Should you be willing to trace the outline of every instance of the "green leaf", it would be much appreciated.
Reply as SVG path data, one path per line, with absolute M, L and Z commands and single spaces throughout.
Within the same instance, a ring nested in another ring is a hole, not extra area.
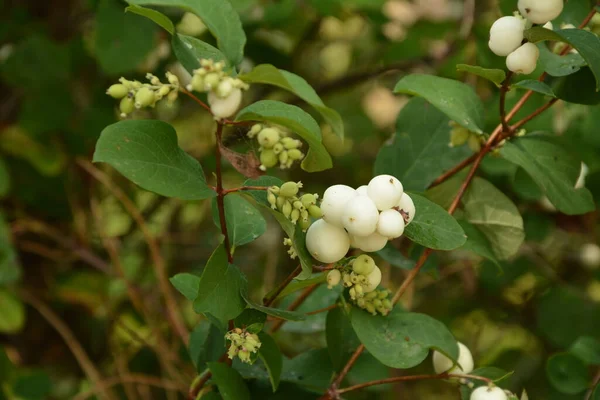
M 563 56 L 554 53 L 547 47 L 545 43 L 538 43 L 538 47 L 540 51 L 539 63 L 542 67 L 550 76 L 557 77 L 567 76 L 579 71 L 582 67 L 587 65 L 587 63 L 579 53 L 574 54 L 570 53 Z
M 515 139 L 505 144 L 501 149 L 501 155 L 508 160 L 520 166 L 527 171 L 545 193 L 554 206 L 564 213 L 570 215 L 587 213 L 596 209 L 591 193 L 585 188 L 575 189 L 575 185 L 581 169 L 581 163 L 566 152 L 564 148 L 552 143 L 549 138 L 542 135 L 530 135 Z
M 514 88 L 529 90 L 545 95 L 545 96 L 556 97 L 556 95 L 552 89 L 546 84 L 537 80 L 526 79 L 528 80 L 523 80 L 511 85 Z
M 193 37 L 177 33 L 172 36 L 172 47 L 175 55 L 187 71 L 192 75 L 194 70 L 200 68 L 200 59 L 211 59 L 215 61 L 225 61 L 228 67 L 229 63 L 225 56 L 220 50 L 205 42 Z
M 320 273 L 312 277 L 304 280 L 300 280 L 294 279 L 286 286 L 276 298 L 276 299 L 280 299 L 285 297 L 293 293 L 303 289 L 309 286 L 317 284 L 325 283 L 327 275 L 326 273 Z M 278 288 L 276 287 L 268 293 L 265 297 L 271 297 Z
M 320 285 L 297 307 L 296 312 L 306 313 L 325 308 L 337 302 L 343 290 L 342 285 L 330 289 L 325 285 Z M 314 315 L 307 315 L 303 321 L 289 322 L 282 327 L 281 331 L 303 334 L 308 334 L 318 332 L 322 332 L 326 330 L 326 313 L 319 313 Z M 299 298 L 300 294 L 296 293 L 281 301 L 281 307 L 287 307 Z
M 283 357 L 274 339 L 266 333 L 262 332 L 259 335 L 261 346 L 258 353 L 263 362 L 266 367 L 269 374 L 269 378 L 272 386 L 273 392 L 276 392 L 279 385 L 283 367 Z
M 503 260 L 511 257 L 517 252 L 524 240 L 525 236 L 522 218 L 517 208 L 512 201 L 492 184 L 480 178 L 475 178 L 463 197 L 462 202 L 467 221 L 478 229 L 488 240 L 496 258 Z
M 3 310 L 0 314 L 0 333 L 7 334 L 16 334 L 22 329 L 25 323 L 25 308 L 23 303 L 16 297 L 8 291 L 0 289 L 0 310 Z
M 387 174 L 395 176 L 403 183 L 405 189 L 419 191 L 425 190 L 436 178 L 471 154 L 465 146 L 454 148 L 449 147 L 451 127 L 447 116 L 422 98 L 414 98 L 407 103 L 398 116 L 396 124 L 396 133 L 392 142 L 384 144 L 376 158 L 374 170 L 375 175 Z
M 171 284 L 185 297 L 190 301 L 194 301 L 198 294 L 199 287 L 200 281 L 200 277 L 193 274 L 187 273 L 180 273 L 170 278 Z
M 595 90 L 595 78 L 592 72 L 589 68 L 586 67 L 571 75 L 556 79 L 553 83 L 553 89 L 559 99 L 570 103 L 588 105 L 596 105 L 600 103 L 600 92 Z
M 460 247 L 466 243 L 466 236 L 463 230 L 456 220 L 445 210 L 436 204 L 419 195 L 409 193 L 414 202 L 416 211 L 415 216 L 411 224 L 406 227 L 404 234 L 412 241 L 423 246 L 436 250 L 452 250 Z
M 567 353 L 559 353 L 549 358 L 546 365 L 546 371 L 548 379 L 553 387 L 562 393 L 567 394 L 577 394 L 583 392 L 588 387 L 589 375 L 586 365 L 579 358 Z
M 465 64 L 458 64 L 456 67 L 458 72 L 465 72 L 473 74 L 484 78 L 494 83 L 500 87 L 506 78 L 506 74 L 504 70 L 498 69 L 489 69 L 478 66 L 474 66 Z
M 600 38 L 594 33 L 580 29 L 566 29 L 553 31 L 540 27 L 534 27 L 525 31 L 525 38 L 534 43 L 545 41 L 556 41 L 568 43 L 575 49 L 576 49 L 591 69 L 596 79 L 596 91 L 600 90 Z
M 342 308 L 336 308 L 327 312 L 326 325 L 326 332 L 327 348 L 333 365 L 336 371 L 340 371 L 360 344 L 360 341 L 356 335 L 349 318 L 344 312 Z
M 384 248 L 375 253 L 380 257 L 392 265 L 392 266 L 400 268 L 405 270 L 409 270 L 413 269 L 415 265 L 414 261 L 406 257 L 397 249 L 390 243 L 388 242 Z
M 591 397 L 590 400 L 600 400 L 600 383 L 597 385 L 596 385 L 595 389 L 594 389 Z M 596 7 L 599 8 L 600 8 L 600 6 Z
M 208 367 L 212 373 L 213 380 L 214 380 L 221 396 L 225 400 L 249 400 L 251 399 L 249 390 L 241 375 L 234 369 L 223 363 L 217 362 L 208 362 Z
M 252 69 L 249 73 L 240 76 L 239 78 L 249 83 L 255 83 L 270 84 L 291 92 L 308 103 L 318 112 L 319 112 L 335 133 L 342 138 L 344 137 L 344 126 L 341 116 L 334 110 L 326 106 L 313 88 L 302 77 L 287 71 L 279 69 L 269 64 L 260 64 Z
M 186 200 L 199 200 L 213 197 L 217 194 L 207 186 L 203 170 L 200 164 L 191 156 L 178 147 L 176 130 L 166 122 L 154 120 L 126 120 L 110 125 L 103 130 L 97 143 L 93 161 L 108 163 L 133 182 L 143 188 L 168 197 L 176 197 Z
M 206 367 L 207 362 L 211 362 L 218 361 L 226 350 L 226 342 L 223 333 L 214 325 L 206 321 L 201 321 L 190 334 L 189 353 L 191 360 L 198 372 L 202 372 Z
M 264 327 L 267 318 L 266 314 L 260 311 L 250 308 L 246 308 L 239 316 L 235 318 L 234 322 L 234 326 L 239 328 L 246 329 L 252 333 L 258 334 Z
M 282 381 L 291 382 L 321 394 L 329 387 L 331 378 L 334 371 L 330 361 L 327 349 L 314 349 L 300 354 L 290 360 L 285 360 L 284 363 L 283 373 L 281 379 Z
M 254 309 L 262 312 L 266 314 L 277 318 L 286 320 L 291 321 L 298 321 L 303 320 L 306 318 L 304 314 L 299 312 L 286 310 L 264 306 L 255 302 L 251 300 L 245 291 L 242 295 L 248 306 Z
M 114 75 L 132 71 L 142 62 L 154 47 L 154 35 L 156 31 L 156 27 L 151 21 L 136 17 L 134 14 L 124 13 L 122 6 L 115 0 L 101 0 L 97 9 L 95 25 L 95 53 L 101 67 L 107 74 Z
M 22 273 L 22 269 L 20 264 L 12 242 L 10 227 L 7 224 L 2 213 L 0 213 L 0 286 L 9 285 L 18 281 L 21 277 Z
M 128 0 L 128 3 L 139 5 L 148 5 L 169 6 L 182 8 L 195 14 L 204 22 L 210 32 L 217 40 L 218 48 L 224 53 L 234 66 L 239 65 L 243 59 L 244 49 L 246 38 L 239 16 L 233 8 L 229 0 L 204 0 L 200 1 L 192 0 Z
M 5 162 L 4 159 L 0 158 L 0 198 L 4 197 L 9 193 L 11 185 L 11 180 L 10 175 Z
M 157 24 L 167 31 L 168 33 L 173 34 L 175 30 L 174 26 L 171 20 L 166 16 L 160 12 L 153 9 L 148 8 L 136 5 L 130 5 L 124 10 L 127 12 L 131 12 L 145 17 L 149 19 Z
M 427 358 L 430 350 L 437 350 L 454 360 L 458 358 L 458 348 L 457 341 L 444 324 L 424 314 L 405 312 L 396 308 L 387 317 L 375 316 L 357 308 L 353 308 L 351 312 L 351 319 L 352 325 L 358 337 L 372 355 L 385 365 L 393 368 L 406 369 L 417 366 Z
M 431 75 L 415 74 L 411 74 L 401 79 L 396 85 L 394 91 L 397 93 L 403 93 L 422 97 L 448 116 L 451 119 L 466 128 L 477 133 L 483 133 L 484 107 L 480 99 L 471 87 L 461 82 Z
M 322 143 L 322 138 L 320 128 L 316 121 L 307 113 L 298 107 L 277 101 L 269 100 L 263 100 L 254 103 L 243 109 L 236 115 L 236 121 L 261 121 L 274 123 L 288 128 L 297 134 L 307 142 L 309 146 L 309 150 L 305 158 L 301 164 L 302 168 L 308 172 L 318 172 L 332 167 L 332 161 L 330 156 Z
M 230 194 L 224 197 L 225 216 L 228 233 L 233 252 L 235 247 L 247 244 L 255 240 L 266 232 L 267 225 L 265 220 L 260 212 L 251 204 L 241 196 L 234 194 Z M 212 206 L 213 219 L 216 226 L 220 228 L 219 214 L 216 199 L 213 199 Z
M 469 222 L 462 220 L 458 220 L 459 223 L 467 236 L 467 240 L 465 244 L 462 248 L 472 252 L 493 262 L 497 265 L 499 265 L 493 249 L 486 235 Z
M 584 362 L 589 365 L 600 365 L 600 340 L 594 337 L 588 336 L 581 336 L 569 347 L 569 352 L 580 359 Z
M 277 177 L 267 176 L 269 175 L 264 175 L 256 179 L 249 179 L 244 182 L 243 186 L 267 187 L 274 186 L 280 186 L 285 182 Z M 268 195 L 266 190 L 252 190 L 244 192 L 251 196 L 256 201 L 262 205 L 270 207 L 270 203 L 268 202 L 267 195 Z
M 34 371 L 18 376 L 12 386 L 12 391 L 15 397 L 24 400 L 43 400 L 48 398 L 52 389 L 52 381 L 46 372 L 38 370 L 39 371 Z
M 236 266 L 228 263 L 227 255 L 223 243 L 214 252 L 208 261 L 204 269 L 200 279 L 198 295 L 194 302 L 194 310 L 198 313 L 209 313 L 221 321 L 226 321 L 234 318 L 243 312 L 246 304 L 241 294 L 245 288 L 246 282 L 244 277 Z

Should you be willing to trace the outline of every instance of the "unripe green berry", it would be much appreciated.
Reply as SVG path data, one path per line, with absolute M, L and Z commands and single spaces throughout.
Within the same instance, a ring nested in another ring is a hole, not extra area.
M 374 269 L 376 265 L 373 259 L 367 255 L 363 254 L 355 259 L 352 265 L 353 270 L 356 274 L 365 275 L 369 275 Z
M 373 305 L 377 308 L 383 307 L 382 306 L 382 301 L 378 299 L 374 299 L 372 302 Z
M 148 106 L 154 103 L 155 99 L 155 94 L 153 90 L 147 87 L 143 87 L 139 89 L 135 96 L 135 107 L 139 109 L 140 108 Z
M 352 299 L 356 299 L 356 291 L 355 287 L 353 287 L 349 289 L 349 294 Z
M 293 202 L 293 207 L 301 211 L 305 210 L 305 208 L 301 201 L 297 200 Z
M 283 208 L 287 201 L 288 200 L 284 197 L 278 197 L 277 200 L 276 205 L 277 203 L 277 208 L 281 211 L 283 211 Z
M 382 300 L 382 306 L 387 309 L 391 309 L 392 307 L 392 303 L 389 299 L 386 299 Z
M 254 124 L 248 133 L 248 135 L 251 139 L 252 138 L 258 134 L 263 128 L 261 124 Z
M 198 74 L 195 74 L 192 78 L 191 82 L 188 88 L 189 89 L 199 92 L 203 92 L 205 89 L 204 90 L 205 84 L 204 77 Z
M 450 146 L 453 147 L 458 147 L 464 145 L 470 137 L 470 132 L 465 128 L 460 126 L 453 129 L 452 130 L 450 134 Z
M 299 222 L 300 228 L 301 226 L 302 231 L 306 231 L 310 226 L 310 220 L 308 219 L 301 218 Z
M 289 150 L 294 149 L 296 149 L 302 145 L 302 142 L 298 140 L 290 138 L 285 138 L 289 140 L 287 140 L 283 142 L 284 147 Z
M 365 307 L 368 312 L 374 315 L 376 315 L 376 311 L 374 306 L 372 304 L 368 303 L 367 303 Z
M 360 285 L 355 285 L 354 287 L 356 295 L 359 298 L 364 296 L 364 291 L 362 286 Z
M 292 211 L 292 203 L 291 205 L 290 201 L 286 201 L 283 206 L 283 208 L 282 212 L 286 218 L 290 218 Z
M 277 156 L 273 151 L 269 149 L 266 149 L 261 152 L 260 157 L 261 164 L 267 168 L 271 168 L 277 165 L 278 160 Z
M 293 224 L 297 224 L 296 223 L 300 217 L 300 211 L 297 209 L 293 209 L 291 213 L 291 215 L 290 219 Z
M 157 97 L 159 97 L 161 98 L 169 94 L 171 90 L 172 89 L 168 86 L 164 85 L 165 86 L 161 86 L 157 93 Z
M 213 73 L 208 73 L 204 78 L 204 85 L 203 89 L 206 90 L 211 90 L 214 88 L 216 88 L 219 83 L 221 79 L 218 73 L 211 72 Z
M 298 183 L 290 181 L 291 182 L 285 182 L 280 188 L 280 195 L 286 197 L 294 197 L 298 193 L 300 188 L 302 188 L 302 186 L 301 182 L 298 182 Z
M 375 299 L 378 295 L 378 293 L 374 291 L 374 292 L 367 293 L 365 296 L 366 299 L 371 300 Z
M 122 84 L 112 84 L 108 89 L 106 93 L 112 97 L 116 99 L 120 99 L 124 97 L 128 94 L 128 90 L 126 86 Z
M 375 292 L 376 294 L 377 292 L 377 297 L 382 300 L 387 298 L 389 295 L 389 291 L 385 290 L 381 290 L 383 291 Z
M 315 205 L 317 201 L 315 195 L 307 193 L 300 197 L 300 200 L 305 207 L 308 208 L 312 205 Z
M 303 158 L 304 158 L 304 154 L 301 151 L 297 149 L 290 149 L 292 150 L 288 150 L 288 153 L 289 159 L 294 160 L 299 160 Z
M 281 167 L 285 167 L 287 163 L 289 158 L 288 152 L 286 149 L 279 154 L 279 161 L 281 165 Z
M 327 282 L 328 286 L 330 289 L 339 284 L 341 279 L 341 274 L 339 270 L 335 269 L 332 269 L 327 275 Z
M 245 363 L 249 363 L 251 358 L 250 352 L 247 350 L 240 350 L 238 354 L 239 360 Z
M 323 215 L 321 208 L 315 205 L 310 205 L 308 208 L 308 212 L 310 215 L 312 217 L 316 219 L 321 218 Z
M 267 199 L 269 203 L 271 206 L 271 208 L 276 209 L 276 203 L 277 199 L 275 195 L 273 193 L 269 192 L 268 191 L 267 198 Z
M 273 128 L 266 128 L 259 132 L 257 139 L 259 144 L 264 148 L 271 148 L 280 141 L 280 136 L 279 131 Z
M 123 98 L 122 99 L 120 103 L 120 110 L 123 116 L 127 115 L 133 112 L 135 108 L 135 103 L 133 99 L 127 96 Z

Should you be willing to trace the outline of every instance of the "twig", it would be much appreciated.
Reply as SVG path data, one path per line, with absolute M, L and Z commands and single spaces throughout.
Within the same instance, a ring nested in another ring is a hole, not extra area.
M 272 304 L 279 295 L 296 276 L 299 275 L 302 270 L 301 265 L 298 265 L 285 279 L 277 288 L 277 289 L 271 296 L 263 298 L 263 304 L 268 307 Z
M 433 182 L 430 186 L 430 188 L 439 185 L 452 177 L 461 171 L 466 167 L 471 164 L 476 159 L 478 154 L 476 153 L 464 160 L 443 174 L 435 180 Z
M 30 305 L 39 312 L 44 319 L 56 330 L 63 339 L 84 372 L 93 385 L 98 385 L 103 380 L 102 376 L 89 357 L 83 347 L 64 321 L 49 307 L 35 296 L 27 291 L 21 290 L 19 293 L 21 299 Z M 101 387 L 97 392 L 104 398 L 109 399 L 116 399 L 113 393 L 106 388 Z
M 509 132 L 510 130 L 506 116 L 506 96 L 510 88 L 510 82 L 513 76 L 513 71 L 509 71 L 500 89 L 500 99 L 499 103 L 500 111 L 500 118 L 503 132 Z
M 445 379 L 457 378 L 462 379 L 473 379 L 483 381 L 489 384 L 494 383 L 491 379 L 484 377 L 465 374 L 455 374 L 441 373 L 443 374 L 423 375 L 418 375 L 394 377 L 390 378 L 366 382 L 345 388 L 337 390 L 337 394 L 342 394 L 361 389 L 373 386 L 385 384 L 396 383 L 406 381 L 428 380 Z
M 252 190 L 265 191 L 269 189 L 269 187 L 263 186 L 242 186 L 244 187 L 240 187 L 228 189 L 224 189 L 223 192 L 224 195 L 231 193 L 243 191 L 250 191 Z
M 182 318 L 178 311 L 178 306 L 170 285 L 168 278 L 166 265 L 157 241 L 150 231 L 140 211 L 130 198 L 117 186 L 116 187 L 107 175 L 94 166 L 89 161 L 82 159 L 78 159 L 76 163 L 80 166 L 101 183 L 118 199 L 136 222 L 140 228 L 148 245 L 157 277 L 159 289 L 165 300 L 167 316 L 175 331 L 180 337 L 183 343 L 187 345 L 189 339 L 189 335 Z
M 584 399 L 586 400 L 590 400 L 596 387 L 597 387 L 600 382 L 600 370 L 599 368 L 593 379 L 590 387 L 588 391 L 587 391 Z
M 186 393 L 185 388 L 183 388 L 177 383 L 160 378 L 138 374 L 132 374 L 108 379 L 95 383 L 93 388 L 87 392 L 81 393 L 74 397 L 73 400 L 85 400 L 102 391 L 117 385 L 129 383 L 139 384 L 161 388 L 167 390 L 176 390 L 182 393 Z
M 217 122 L 216 138 L 217 142 L 217 146 L 215 147 L 216 167 L 216 175 L 217 185 L 216 187 L 217 197 L 216 201 L 218 210 L 221 232 L 224 237 L 224 246 L 227 253 L 229 263 L 233 263 L 233 257 L 232 250 L 229 238 L 225 214 L 224 198 L 226 193 L 224 192 L 222 174 L 222 160 L 220 146 L 223 129 L 223 123 Z
M 306 299 L 313 292 L 317 289 L 319 285 L 313 285 L 304 289 L 301 293 L 290 305 L 287 309 L 289 311 L 293 311 L 297 309 Z M 271 327 L 269 333 L 273 334 L 273 333 L 277 332 L 286 321 L 287 320 L 277 320 Z
M 314 315 L 330 311 L 339 307 L 339 304 L 336 303 L 331 305 L 314 311 L 308 312 L 305 314 L 308 316 Z

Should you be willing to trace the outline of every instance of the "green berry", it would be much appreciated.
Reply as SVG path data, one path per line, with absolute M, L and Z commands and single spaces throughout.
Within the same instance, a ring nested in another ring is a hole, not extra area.
M 282 212 L 286 218 L 290 218 L 292 211 L 292 203 L 291 205 L 290 201 L 286 201 L 283 206 L 283 208 Z
M 293 224 L 297 224 L 296 223 L 300 217 L 300 211 L 297 209 L 293 209 L 291 213 L 290 219 Z
M 300 200 L 305 207 L 308 208 L 312 205 L 316 205 L 317 200 L 314 194 L 304 194 L 301 198 L 300 196 Z
M 376 315 L 376 311 L 374 306 L 372 304 L 368 303 L 367 302 L 365 309 L 370 313 L 374 315 Z
M 299 222 L 300 228 L 301 226 L 302 231 L 307 231 L 310 226 L 310 220 L 302 218 L 301 218 Z
M 377 308 L 383 307 L 382 306 L 382 301 L 378 299 L 374 299 L 372 302 L 373 305 Z
M 289 159 L 294 160 L 300 160 L 305 157 L 304 156 L 304 155 L 300 150 L 296 149 L 289 149 L 288 152 Z
M 139 89 L 135 96 L 135 107 L 139 109 L 140 108 L 148 106 L 154 103 L 155 99 L 155 94 L 153 90 L 147 87 L 143 87 Z
M 277 143 L 273 146 L 272 150 L 273 150 L 275 154 L 279 154 L 283 151 L 284 151 L 283 145 L 281 143 Z
M 120 99 L 124 97 L 128 94 L 128 90 L 126 86 L 122 84 L 112 84 L 108 89 L 106 93 L 112 97 L 116 99 Z
M 370 274 L 374 269 L 376 265 L 373 259 L 368 256 L 363 254 L 355 259 L 352 265 L 353 271 L 358 274 L 366 276 Z
M 168 86 L 164 85 L 165 86 L 161 86 L 157 93 L 157 97 L 160 98 L 164 97 L 164 96 L 168 95 L 171 90 L 172 89 Z
M 353 300 L 356 299 L 356 292 L 355 287 L 353 287 L 349 289 L 349 294 L 350 296 Z
M 301 147 L 302 142 L 301 141 L 290 138 L 284 138 L 288 140 L 283 141 L 282 139 L 282 142 L 285 148 L 289 150 L 294 149 L 298 149 L 296 148 Z
M 206 89 L 204 89 L 205 85 L 204 77 L 198 74 L 195 74 L 192 78 L 190 85 L 191 89 L 198 92 L 202 92 Z
M 259 144 L 264 148 L 271 148 L 280 141 L 280 136 L 279 131 L 273 128 L 264 128 L 258 135 L 257 139 Z
M 296 182 L 291 181 L 283 184 L 280 188 L 280 195 L 286 197 L 294 197 L 298 193 L 300 188 L 302 188 L 302 186 L 301 182 L 296 183 Z
M 204 78 L 204 85 L 203 89 L 206 90 L 211 90 L 217 87 L 221 79 L 218 73 L 208 73 Z
M 135 108 L 135 103 L 133 99 L 129 97 L 125 97 L 121 100 L 120 105 L 120 110 L 123 116 L 129 114 L 133 112 Z
M 374 293 L 377 293 L 377 297 L 382 300 L 387 298 L 389 295 L 389 291 L 386 290 L 382 290 Z
M 284 150 L 279 155 L 279 161 L 282 167 L 284 167 L 287 163 L 289 158 L 288 151 Z
M 271 192 L 268 192 L 267 197 L 267 199 L 269 203 L 271 206 L 271 208 L 276 209 L 276 203 L 277 199 L 275 195 Z
M 327 275 L 327 280 L 328 286 L 330 289 L 339 284 L 341 279 L 341 274 L 339 270 L 336 269 L 332 269 Z
M 305 208 L 301 201 L 297 200 L 293 202 L 293 207 L 301 211 L 305 210 Z
M 467 141 L 469 139 L 470 133 L 467 129 L 461 126 L 458 126 L 453 129 L 452 130 L 450 134 L 450 146 L 453 147 L 458 147 L 464 145 Z
M 365 296 L 366 299 L 371 300 L 375 299 L 377 297 L 378 293 L 374 291 L 373 292 L 367 293 Z
M 310 205 L 308 208 L 308 212 L 310 215 L 312 217 L 316 219 L 321 218 L 323 214 L 321 208 L 315 205 Z
M 261 124 L 254 124 L 248 133 L 248 135 L 251 139 L 252 138 L 258 134 L 263 128 Z
M 273 151 L 269 149 L 266 149 L 261 152 L 260 157 L 261 164 L 267 168 L 271 168 L 277 165 L 278 160 L 277 156 Z
M 387 309 L 391 309 L 393 305 L 392 306 L 392 302 L 388 299 L 384 299 L 383 301 L 382 299 L 382 306 Z
M 287 200 L 285 197 L 278 197 L 277 200 L 276 205 L 277 203 L 277 208 L 281 211 L 283 211 L 283 208 Z

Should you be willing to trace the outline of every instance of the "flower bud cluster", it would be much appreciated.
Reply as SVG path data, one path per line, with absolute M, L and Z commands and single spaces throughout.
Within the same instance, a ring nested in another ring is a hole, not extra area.
M 156 103 L 166 96 L 169 102 L 173 102 L 177 99 L 180 85 L 177 76 L 167 71 L 166 76 L 168 83 L 162 83 L 159 78 L 149 72 L 146 77 L 151 83 L 142 83 L 136 80 L 130 81 L 122 77 L 119 80 L 120 83 L 111 85 L 105 92 L 110 96 L 116 99 L 120 99 L 120 107 L 121 117 L 125 117 L 130 114 L 136 109 L 140 109 L 146 107 L 155 107 Z
M 261 346 L 260 338 L 255 334 L 239 328 L 235 328 L 227 333 L 225 336 L 226 340 L 231 342 L 228 352 L 228 357 L 232 359 L 237 356 L 242 362 L 252 364 L 252 354 L 256 354 Z
M 281 169 L 289 169 L 295 161 L 300 161 L 306 156 L 300 149 L 303 144 L 301 141 L 290 137 L 290 132 L 282 127 L 267 125 L 255 124 L 246 135 L 252 139 L 256 138 L 259 144 L 260 160 L 261 164 L 259 168 L 263 171 L 276 166 L 278 164 Z
M 321 210 L 317 204 L 318 194 L 305 194 L 298 196 L 300 190 L 303 186 L 301 182 L 293 182 L 289 181 L 281 185 L 281 187 L 275 186 L 269 187 L 267 191 L 267 198 L 272 209 L 277 209 L 288 219 L 294 224 L 298 223 L 304 232 L 310 227 L 310 217 L 315 218 L 320 218 L 322 214 Z
M 449 147 L 459 147 L 465 144 L 467 144 L 472 151 L 476 153 L 480 151 L 483 143 L 484 138 L 479 134 L 475 132 L 470 131 L 462 126 L 451 120 L 450 124 L 452 127 L 450 134 L 450 140 Z
M 385 316 L 390 312 L 393 306 L 391 300 L 388 299 L 389 293 L 387 290 L 377 290 L 382 278 L 381 270 L 377 266 L 372 258 L 366 255 L 362 255 L 351 261 L 345 268 L 331 270 L 327 276 L 327 282 L 330 289 L 342 283 L 347 288 L 351 301 L 359 307 L 374 315 L 378 313 Z

